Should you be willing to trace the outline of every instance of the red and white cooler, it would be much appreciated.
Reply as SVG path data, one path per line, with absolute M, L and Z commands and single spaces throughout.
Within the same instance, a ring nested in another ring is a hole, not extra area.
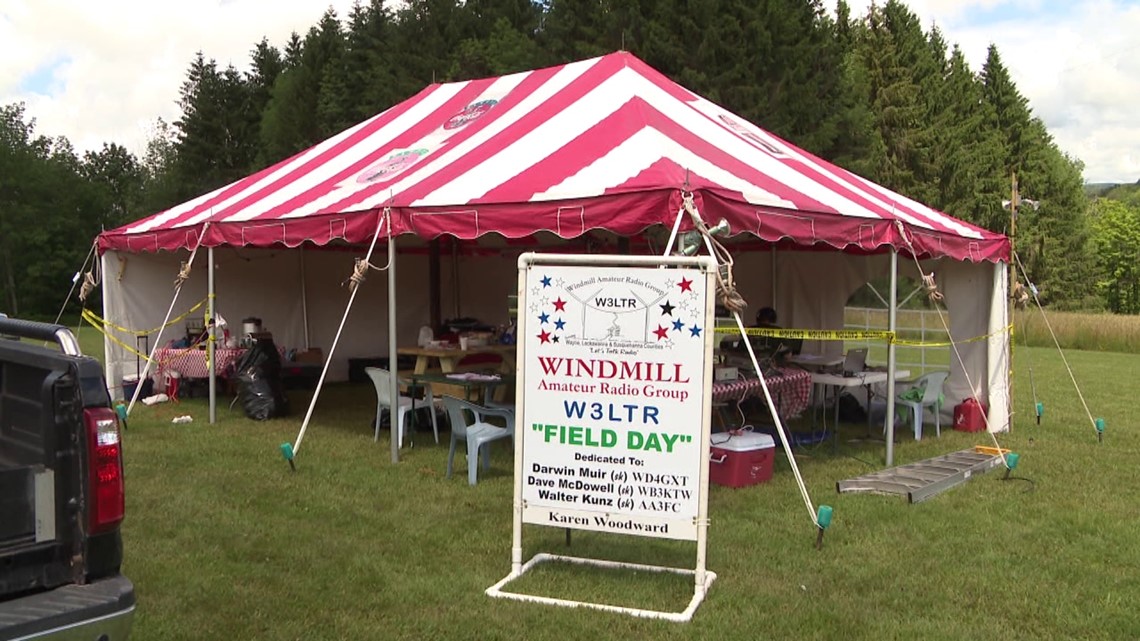
M 762 483 L 772 479 L 775 447 L 772 437 L 766 434 L 751 432 L 728 432 L 711 434 L 709 481 L 719 485 L 737 488 Z

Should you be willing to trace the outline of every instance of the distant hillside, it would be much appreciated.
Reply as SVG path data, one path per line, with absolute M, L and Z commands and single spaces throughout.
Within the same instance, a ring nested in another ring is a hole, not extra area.
M 1140 182 L 1133 184 L 1118 184 L 1104 183 L 1086 184 L 1084 188 L 1086 196 L 1090 199 L 1102 198 L 1113 200 L 1140 207 Z
M 1084 186 L 1084 192 L 1087 197 L 1094 198 L 1103 196 L 1116 187 L 1120 186 L 1120 183 L 1086 183 Z

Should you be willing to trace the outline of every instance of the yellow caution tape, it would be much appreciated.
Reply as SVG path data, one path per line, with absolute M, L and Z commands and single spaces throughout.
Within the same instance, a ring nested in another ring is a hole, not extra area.
M 129 353 L 134 355 L 145 361 L 151 360 L 149 355 L 141 352 L 124 342 L 116 336 L 106 331 L 102 325 L 98 316 L 89 310 L 84 309 L 81 313 L 82 318 L 98 331 L 105 337 L 121 347 Z M 160 361 L 156 360 L 152 361 L 159 366 L 163 366 L 181 357 L 184 353 L 198 348 L 196 343 L 186 348 L 180 348 L 172 355 Z M 209 361 L 207 355 L 207 367 Z
M 97 323 L 102 326 L 111 328 L 119 332 L 140 336 L 148 335 L 157 332 L 161 329 L 177 324 L 184 320 L 200 308 L 206 303 L 207 299 L 202 299 L 187 311 L 179 316 L 170 320 L 164 325 L 153 329 L 145 330 L 134 330 L 116 325 L 102 318 L 89 309 L 84 309 L 82 313 L 84 317 L 88 322 L 93 324 Z
M 757 328 L 746 328 L 744 334 L 751 336 L 763 336 L 781 338 L 813 340 L 881 340 L 888 341 L 894 336 L 892 332 L 885 330 L 815 330 L 793 329 Z M 740 334 L 739 329 L 728 327 L 716 327 L 715 332 L 719 334 Z
M 997 332 L 956 341 L 922 341 L 898 338 L 895 332 L 887 330 L 817 330 L 762 328 L 745 328 L 744 333 L 749 336 L 762 336 L 780 338 L 826 341 L 857 341 L 862 340 L 891 342 L 899 346 L 924 347 L 949 347 L 956 344 L 962 344 L 986 340 L 1001 333 L 1012 331 L 1012 323 Z M 741 333 L 737 327 L 721 326 L 714 329 L 716 334 L 737 335 Z

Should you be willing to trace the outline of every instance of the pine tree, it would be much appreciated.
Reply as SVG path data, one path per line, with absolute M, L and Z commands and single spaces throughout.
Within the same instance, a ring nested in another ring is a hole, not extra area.
M 1007 70 L 1002 63 L 996 45 L 990 45 L 984 65 L 981 73 L 985 99 L 993 108 L 993 116 L 992 127 L 1004 133 L 1007 157 L 1006 162 L 1006 174 L 1016 172 L 1025 164 L 1029 151 L 1030 143 L 1027 133 L 1030 117 L 1027 99 L 1022 96 L 1014 84 Z
M 945 101 L 944 108 L 935 115 L 934 129 L 937 134 L 939 155 L 937 184 L 938 194 L 932 205 L 954 216 L 998 232 L 1006 232 L 1008 215 L 1001 207 L 1001 200 L 1008 197 L 1008 178 L 1004 177 L 1005 155 L 1001 134 L 990 125 L 993 119 L 990 105 L 982 99 L 982 86 L 971 70 L 960 48 L 955 46 L 951 54 L 942 95 Z
M 257 136 L 254 119 L 248 108 L 250 97 L 245 78 L 232 67 L 219 71 L 214 60 L 207 60 L 200 51 L 191 65 L 181 91 L 180 105 L 183 115 L 173 124 L 178 131 L 177 158 L 173 170 L 180 186 L 180 194 L 187 199 L 240 178 L 249 172 L 257 152 Z
M 260 126 L 261 148 L 258 162 L 263 165 L 270 164 L 311 146 L 334 132 L 332 122 L 322 122 L 319 110 L 322 82 L 327 71 L 339 64 L 344 54 L 344 38 L 335 11 L 329 8 L 318 24 L 310 29 L 298 54 L 292 45 L 286 49 L 286 69 L 275 80 L 270 101 L 261 119 Z

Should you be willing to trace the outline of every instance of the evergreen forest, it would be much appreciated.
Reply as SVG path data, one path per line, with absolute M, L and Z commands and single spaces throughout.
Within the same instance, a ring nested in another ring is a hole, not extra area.
M 856 16 L 842 0 L 833 14 L 818 0 L 455 0 L 360 0 L 347 16 L 326 10 L 305 33 L 294 33 L 286 42 L 251 42 L 246 65 L 221 67 L 205 50 L 189 60 L 178 100 L 182 115 L 173 122 L 155 121 L 146 149 L 137 154 L 110 140 L 97 150 L 78 153 L 67 139 L 37 135 L 34 116 L 21 104 L 0 105 L 0 310 L 12 315 L 54 318 L 97 234 L 212 190 L 300 151 L 415 94 L 431 83 L 499 75 L 627 50 L 676 81 L 796 145 L 921 202 L 991 230 L 1008 232 L 1011 177 L 1016 174 L 1021 194 L 1041 205 L 1018 210 L 1017 251 L 1044 303 L 1053 308 L 1140 314 L 1140 187 L 1083 185 L 1081 162 L 1060 149 L 1011 78 L 998 49 L 991 45 L 980 68 L 971 68 L 965 53 L 932 25 L 924 25 L 903 1 L 887 0 Z

